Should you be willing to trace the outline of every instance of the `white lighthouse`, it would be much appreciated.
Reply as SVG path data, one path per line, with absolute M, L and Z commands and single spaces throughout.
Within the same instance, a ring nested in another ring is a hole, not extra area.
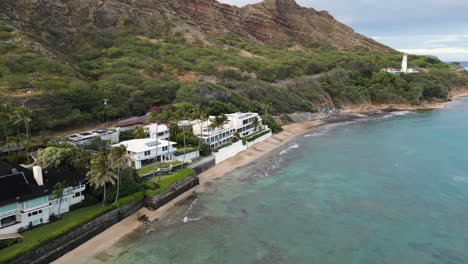
M 406 54 L 404 54 L 402 62 L 402 66 L 401 71 L 403 73 L 407 73 L 408 71 L 408 55 Z
M 393 68 L 383 68 L 382 71 L 388 72 L 394 74 L 400 74 L 415 73 L 419 73 L 419 71 L 415 69 L 411 68 L 408 68 L 408 54 L 404 54 L 403 57 L 401 68 L 401 70 Z

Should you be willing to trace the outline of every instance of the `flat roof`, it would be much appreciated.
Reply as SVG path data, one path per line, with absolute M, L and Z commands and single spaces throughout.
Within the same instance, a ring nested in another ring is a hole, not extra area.
M 138 153 L 146 151 L 148 151 L 156 149 L 156 140 L 153 138 L 145 138 L 143 139 L 135 139 L 121 142 L 117 144 L 112 145 L 112 147 L 116 147 L 122 145 L 124 145 L 127 149 L 127 151 Z M 157 142 L 157 148 L 161 148 L 167 146 L 176 144 L 176 142 L 169 141 L 160 139 L 158 139 Z
M 98 129 L 96 130 L 92 130 L 84 132 L 78 133 L 68 136 L 68 138 L 75 142 L 78 141 L 86 140 L 102 136 L 112 134 L 117 132 L 107 130 L 105 129 Z

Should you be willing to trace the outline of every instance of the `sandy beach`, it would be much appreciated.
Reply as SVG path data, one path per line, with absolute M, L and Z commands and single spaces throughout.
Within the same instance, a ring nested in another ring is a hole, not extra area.
M 442 102 L 440 103 L 429 103 L 416 106 L 400 105 L 371 105 L 351 106 L 344 109 L 345 114 L 332 117 L 325 119 L 292 124 L 283 126 L 284 131 L 275 135 L 245 151 L 221 163 L 199 175 L 200 181 L 200 185 L 181 195 L 167 204 L 155 211 L 151 211 L 145 208 L 142 209 L 106 230 L 55 261 L 52 263 L 62 263 L 66 264 L 81 263 L 85 263 L 94 256 L 110 247 L 122 237 L 130 233 L 144 224 L 137 220 L 141 215 L 146 215 L 150 221 L 154 221 L 162 216 L 172 207 L 177 203 L 186 199 L 194 192 L 198 193 L 208 191 L 209 186 L 209 182 L 237 168 L 248 164 L 266 154 L 284 145 L 296 137 L 312 131 L 318 129 L 321 125 L 332 122 L 337 122 L 366 117 L 378 113 L 400 110 L 409 110 L 440 109 L 445 107 L 450 102 Z M 452 95 L 453 98 L 465 96 L 468 96 L 468 92 L 465 90 Z
M 237 168 L 245 165 L 287 143 L 295 137 L 319 128 L 317 127 L 325 122 L 325 120 L 319 120 L 302 123 L 296 123 L 284 126 L 284 131 L 274 135 L 266 140 L 200 174 L 200 185 L 181 195 L 167 204 L 155 211 L 151 211 L 145 208 L 141 209 L 137 212 L 111 227 L 105 231 L 53 262 L 58 263 L 70 264 L 75 263 L 86 263 L 88 259 L 110 247 L 122 237 L 144 224 L 137 220 L 141 215 L 146 215 L 151 222 L 159 218 L 169 209 L 177 203 L 187 198 L 194 192 L 204 192 L 207 187 L 205 184 Z

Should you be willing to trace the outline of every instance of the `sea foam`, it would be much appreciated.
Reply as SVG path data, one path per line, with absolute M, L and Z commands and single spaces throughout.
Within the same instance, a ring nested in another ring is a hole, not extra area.
M 280 152 L 279 155 L 283 155 L 288 153 L 293 149 L 299 148 L 299 144 L 295 143 L 295 144 Z

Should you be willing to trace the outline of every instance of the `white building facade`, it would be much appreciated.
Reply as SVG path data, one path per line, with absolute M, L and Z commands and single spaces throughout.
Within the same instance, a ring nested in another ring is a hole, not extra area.
M 76 146 L 84 146 L 92 143 L 92 141 L 98 138 L 104 141 L 108 141 L 112 144 L 118 143 L 120 135 L 119 128 L 115 129 L 117 130 L 107 130 L 105 129 L 93 130 L 85 132 L 74 134 L 67 137 L 70 141 L 70 142 Z
M 211 127 L 212 121 L 216 117 L 212 116 L 206 121 L 202 122 L 199 120 L 192 121 L 192 128 L 195 135 L 202 138 L 203 141 L 213 149 L 222 146 L 231 142 L 235 134 L 238 133 L 240 138 L 252 135 L 254 133 L 267 127 L 262 124 L 262 120 L 258 113 L 239 113 L 226 114 L 228 120 L 224 126 L 220 127 Z
M 262 119 L 258 113 L 243 113 L 237 112 L 239 113 L 228 114 L 226 115 L 228 119 L 232 124 L 232 126 L 238 134 L 242 137 L 249 136 L 257 131 L 265 129 L 265 127 L 262 123 Z
M 193 122 L 192 127 L 194 135 L 200 138 L 213 149 L 214 148 L 224 145 L 232 141 L 233 135 L 235 133 L 235 129 L 233 127 L 231 122 L 227 122 L 226 124 L 221 127 L 209 127 L 212 123 L 210 120 L 204 121 L 197 120 Z M 211 121 L 215 117 L 210 117 Z
M 52 215 L 58 215 L 59 211 L 59 202 L 51 194 L 52 190 L 51 186 L 46 186 L 43 184 L 49 182 L 54 185 L 53 179 L 50 182 L 47 176 L 43 177 L 43 171 L 42 167 L 34 166 L 32 174 L 25 170 L 17 171 L 15 168 L 11 174 L 0 176 L 0 181 L 3 188 L 7 188 L 8 195 L 19 195 L 14 199 L 0 206 L 0 234 L 14 234 L 24 229 L 47 223 L 49 222 Z M 60 208 L 60 214 L 65 213 L 70 211 L 70 206 L 83 201 L 84 197 L 85 184 L 83 180 L 78 183 L 74 186 L 68 186 L 64 189 L 62 201 Z
M 174 160 L 174 152 L 178 149 L 175 147 L 176 143 L 169 141 L 160 139 L 156 140 L 152 138 L 147 138 L 143 139 L 135 139 L 121 142 L 112 146 L 112 147 L 116 147 L 122 145 L 126 147 L 127 151 L 127 155 L 130 160 L 130 164 L 128 164 L 136 169 L 141 168 L 145 166 L 153 163 L 157 161 L 165 162 Z
M 152 124 L 151 124 L 144 126 L 145 131 L 149 134 L 149 137 L 155 139 L 157 134 L 157 138 L 163 140 L 170 140 L 170 131 L 167 125 L 163 124 L 158 124 L 154 123 Z

